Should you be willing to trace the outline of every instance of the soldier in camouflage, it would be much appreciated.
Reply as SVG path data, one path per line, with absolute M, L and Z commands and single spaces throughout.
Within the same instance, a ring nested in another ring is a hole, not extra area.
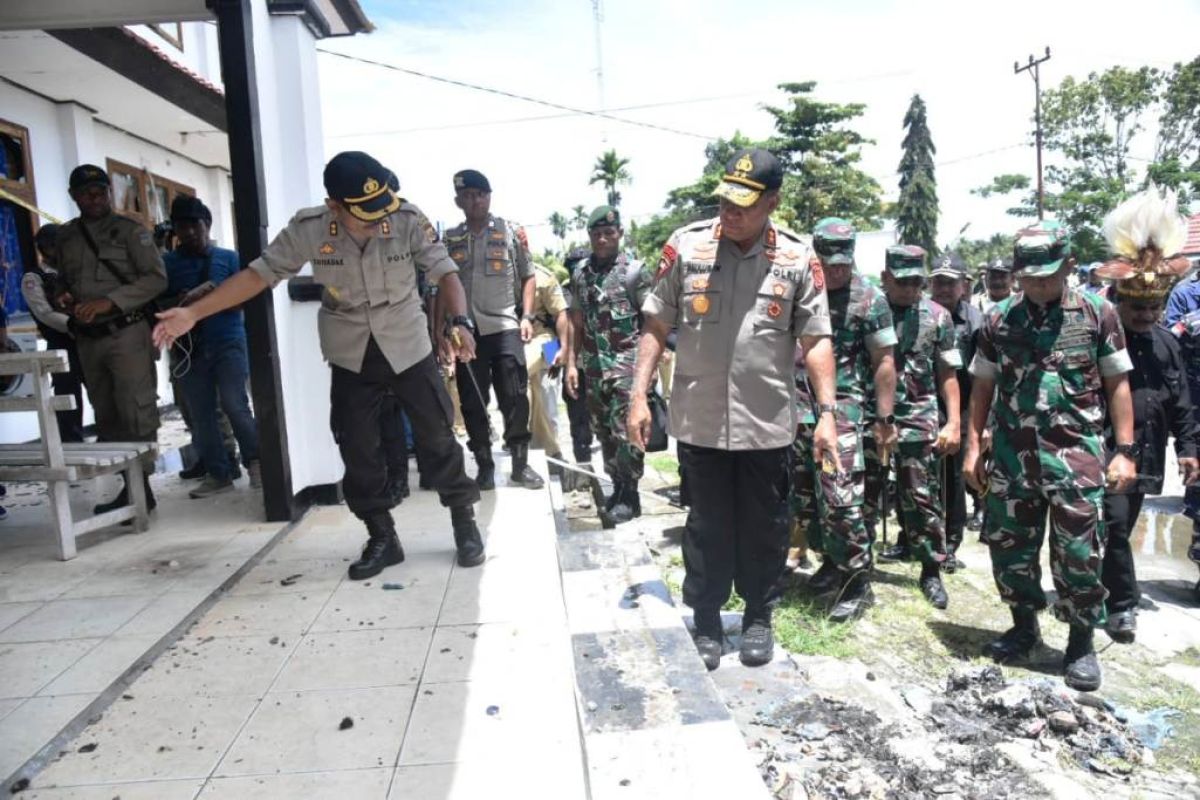
M 577 270 L 572 285 L 570 316 L 572 325 L 571 350 L 567 356 L 567 391 L 576 397 L 580 379 L 574 351 L 581 352 L 592 428 L 601 441 L 605 470 L 615 487 L 599 515 L 607 528 L 641 516 L 638 484 L 643 474 L 644 451 L 631 446 L 626 430 L 641 323 L 640 308 L 653 285 L 653 275 L 640 261 L 630 261 L 620 249 L 623 233 L 618 210 L 608 205 L 597 207 L 589 217 L 588 229 L 592 252 L 588 261 Z
M 812 549 L 825 554 L 822 566 L 807 583 L 810 590 L 820 594 L 837 590 L 839 599 L 829 616 L 836 623 L 856 619 L 874 601 L 870 586 L 871 542 L 863 516 L 865 496 L 865 467 L 862 436 L 868 387 L 872 385 L 878 409 L 882 409 L 873 427 L 878 448 L 887 450 L 894 446 L 896 436 L 893 413 L 896 376 L 892 350 L 896 342 L 891 310 L 884 295 L 854 271 L 855 230 L 845 219 L 825 218 L 814 229 L 813 246 L 824 272 L 836 361 L 837 399 L 836 423 L 839 441 L 840 473 L 819 468 L 812 448 L 816 417 L 803 358 L 797 359 L 796 381 L 799 424 L 795 444 L 792 505 L 796 521 L 794 532 L 804 536 Z
M 987 493 L 983 537 L 990 549 L 994 577 L 1002 599 L 1011 607 L 1014 626 L 984 648 L 984 653 L 1001 663 L 1024 657 L 1041 639 L 1036 614 L 1048 604 L 1041 586 L 1040 552 L 1049 516 L 1051 572 L 1057 593 L 1054 615 L 1071 626 L 1063 668 L 1067 685 L 1083 692 L 1097 689 L 1102 677 L 1093 647 L 1093 627 L 1105 624 L 1105 592 L 1100 575 L 1104 533 L 1102 507 L 1105 485 L 1122 492 L 1135 477 L 1132 404 L 1127 374 L 1131 365 L 1118 315 L 1108 300 L 1067 286 L 1066 279 L 1075 263 L 1067 230 L 1057 221 L 1043 221 L 1018 233 L 1013 260 L 1022 291 L 996 305 L 986 316 L 971 369 L 974 378 L 963 476 L 978 491 Z M 991 470 L 980 459 L 980 438 L 990 412 L 994 412 Z M 1103 434 L 1105 404 L 1110 417 L 1117 450 L 1105 475 Z
M 887 248 L 883 283 L 892 314 L 898 340 L 895 351 L 897 386 L 895 396 L 895 413 L 897 428 L 897 481 L 900 504 L 899 510 L 911 554 L 922 563 L 920 583 L 923 594 L 935 608 L 944 609 L 949 601 L 939 573 L 945 545 L 945 520 L 938 460 L 956 454 L 960 441 L 960 399 L 956 370 L 962 365 L 952 318 L 946 310 L 922 295 L 926 274 L 926 253 L 920 246 L 898 245 Z M 867 492 L 875 496 L 884 489 L 885 471 L 868 472 Z M 946 410 L 945 424 L 940 426 L 939 395 Z

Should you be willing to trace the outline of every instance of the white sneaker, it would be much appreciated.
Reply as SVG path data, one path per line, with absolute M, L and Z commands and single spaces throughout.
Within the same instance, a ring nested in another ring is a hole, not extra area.
M 196 499 L 203 499 L 218 494 L 234 490 L 234 485 L 232 481 L 227 479 L 221 480 L 215 478 L 210 475 L 205 477 L 199 486 L 189 492 L 189 497 Z
M 262 489 L 261 464 L 260 460 L 256 460 L 251 462 L 246 466 L 246 470 L 249 477 L 249 487 L 252 489 Z

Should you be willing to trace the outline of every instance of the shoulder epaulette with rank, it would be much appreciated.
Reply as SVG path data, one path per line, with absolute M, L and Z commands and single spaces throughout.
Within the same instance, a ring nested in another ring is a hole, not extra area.
M 293 222 L 317 218 L 327 213 L 332 213 L 326 205 L 309 207 L 300 209 L 294 215 L 292 219 Z

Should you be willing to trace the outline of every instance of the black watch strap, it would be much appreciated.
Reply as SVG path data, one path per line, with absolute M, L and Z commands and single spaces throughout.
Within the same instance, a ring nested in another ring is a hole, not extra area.
M 889 414 L 880 418 L 880 422 L 887 425 L 895 425 L 895 414 Z
M 462 315 L 451 317 L 451 326 L 461 326 L 467 329 L 473 333 L 476 331 L 476 326 L 469 316 Z
M 1119 454 L 1131 459 L 1136 459 L 1140 453 L 1140 446 L 1135 443 L 1131 443 L 1127 444 L 1119 444 L 1114 447 L 1114 453 Z

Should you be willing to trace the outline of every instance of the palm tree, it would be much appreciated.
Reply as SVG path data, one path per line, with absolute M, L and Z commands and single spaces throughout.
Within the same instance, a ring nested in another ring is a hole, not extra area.
M 583 205 L 577 205 L 572 208 L 573 214 L 571 222 L 576 230 L 583 230 L 586 226 L 588 218 L 588 214 Z
M 553 235 L 564 242 L 570 225 L 569 220 L 559 212 L 554 211 L 548 219 Z
M 607 193 L 607 198 L 609 206 L 618 207 L 621 197 L 616 188 L 619 185 L 628 185 L 632 179 L 627 167 L 630 162 L 628 158 L 619 157 L 614 149 L 610 149 L 602 154 L 597 160 L 593 168 L 593 174 L 589 181 L 589 186 L 600 182 L 605 186 Z

